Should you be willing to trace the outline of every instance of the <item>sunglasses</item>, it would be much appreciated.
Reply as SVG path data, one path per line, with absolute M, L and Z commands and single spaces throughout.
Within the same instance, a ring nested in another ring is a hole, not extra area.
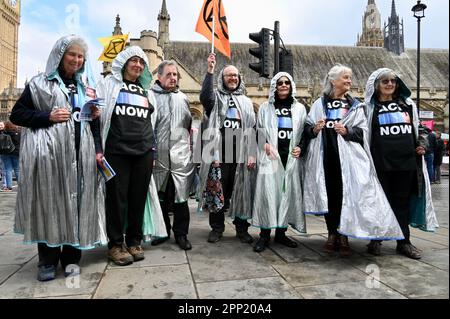
M 292 84 L 291 83 L 290 81 L 278 81 L 277 84 L 277 86 L 288 85 Z
M 384 79 L 380 81 L 382 82 L 381 83 L 384 85 L 386 85 L 390 83 L 395 84 L 393 85 L 397 84 L 397 80 L 395 79 Z

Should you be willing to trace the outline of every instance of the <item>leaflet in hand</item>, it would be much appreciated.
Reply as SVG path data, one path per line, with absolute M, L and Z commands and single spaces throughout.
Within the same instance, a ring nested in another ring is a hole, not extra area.
M 107 182 L 113 178 L 116 174 L 107 161 L 103 156 L 102 161 L 104 168 L 98 165 L 97 167 L 104 178 L 105 180 L 105 182 Z
M 81 110 L 80 116 L 80 120 L 83 121 L 92 121 L 91 106 L 92 106 L 96 107 L 99 111 L 105 104 L 104 99 L 102 98 L 98 98 L 87 101 L 84 105 Z

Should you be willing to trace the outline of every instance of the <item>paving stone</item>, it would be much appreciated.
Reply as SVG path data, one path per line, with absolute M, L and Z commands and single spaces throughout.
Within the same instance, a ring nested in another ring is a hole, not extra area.
M 447 247 L 449 246 L 448 236 L 441 235 L 436 233 L 426 232 L 414 229 L 411 233 L 411 240 L 412 242 L 417 238 L 431 242 L 443 245 Z
M 278 264 L 284 264 L 287 262 L 283 259 L 271 249 L 267 249 L 260 253 L 259 253 L 261 257 L 263 257 L 266 262 L 267 263 L 271 265 Z
M 60 300 L 85 300 L 92 299 L 92 296 L 90 295 L 69 295 L 67 296 L 49 297 L 38 298 L 34 298 L 34 299 L 43 300 L 52 300 L 56 299 Z
M 355 282 L 364 280 L 367 276 L 359 270 L 352 267 L 348 261 L 338 260 L 330 260 L 328 261 L 295 263 L 283 264 L 272 265 L 282 277 L 293 286 L 298 287 L 331 284 L 338 283 Z
M 187 264 L 186 254 L 185 251 L 180 249 L 175 243 L 173 239 L 171 239 L 164 243 L 157 246 L 152 246 L 149 244 L 142 245 L 145 253 L 145 259 L 141 261 L 133 263 L 132 265 L 127 266 L 127 268 L 138 268 L 152 266 L 172 265 L 183 264 Z M 116 266 L 111 260 L 108 267 L 113 268 L 123 268 L 120 266 Z M 193 249 L 196 249 L 194 244 Z M 105 251 L 105 258 L 107 256 Z
M 427 300 L 432 299 L 447 299 L 448 301 L 449 297 L 449 294 L 447 293 L 448 294 L 438 295 L 423 296 L 416 298 L 409 298 L 412 299 L 429 299 Z
M 407 258 L 403 256 L 393 255 L 387 255 L 367 259 L 367 261 L 359 260 L 350 261 L 353 266 L 365 272 L 370 273 L 377 267 L 379 268 L 379 277 L 381 282 L 409 298 L 415 298 L 428 295 L 437 295 L 448 294 L 449 286 L 449 279 L 448 272 L 420 261 Z
M 169 266 L 145 267 L 136 269 L 124 267 L 120 269 L 111 269 L 107 270 L 94 296 L 95 299 L 109 298 L 116 299 L 196 299 L 197 297 L 188 265 L 179 265 L 177 266 Z
M 449 252 L 448 248 L 443 250 L 427 251 L 422 252 L 422 258 L 420 261 L 436 267 L 440 269 L 444 270 L 448 272 L 449 270 Z
M 197 289 L 200 299 L 299 299 L 302 297 L 297 294 L 294 288 L 289 285 L 282 279 L 278 277 L 271 277 L 269 278 L 262 278 L 231 281 L 223 281 L 213 285 L 209 283 L 201 283 L 197 284 Z
M 47 298 L 64 296 L 83 295 L 92 295 L 102 277 L 106 267 L 106 260 L 101 256 L 105 253 L 93 251 L 91 252 L 85 252 L 81 262 L 81 273 L 80 277 L 68 278 L 64 277 L 62 269 L 59 267 L 57 271 L 57 278 L 53 281 L 42 283 L 36 280 L 37 272 L 37 256 L 16 273 L 0 286 L 1 296 L 3 298 Z
M 206 243 L 211 229 L 209 224 L 201 225 L 191 224 L 188 237 L 194 247 L 196 245 L 202 245 Z M 236 237 L 236 233 L 234 227 L 234 225 L 226 223 L 225 226 L 225 230 L 222 237 L 220 241 L 233 242 L 238 242 L 238 239 Z
M 260 255 L 254 252 L 252 246 L 248 244 L 223 242 L 219 242 L 215 244 L 208 244 L 200 245 L 198 250 L 188 251 L 188 258 L 194 278 L 196 283 L 216 281 L 234 280 L 243 279 L 261 278 L 273 276 L 277 276 L 276 272 L 270 267 Z
M 382 283 L 370 281 L 368 286 L 366 281 L 361 281 L 359 282 L 352 282 L 320 285 L 303 287 L 297 287 L 296 290 L 306 299 L 379 299 L 407 299 L 404 296 L 384 285 Z
M 449 229 L 447 228 L 441 227 L 437 229 L 436 232 L 436 233 L 440 235 L 447 236 L 448 238 L 449 234 Z
M 0 250 L 0 265 L 21 265 L 26 263 L 30 260 L 37 255 L 37 244 L 28 245 L 23 243 L 23 235 L 10 233 L 0 236 L 0 247 L 3 247 Z
M 0 265 L 0 285 L 9 277 L 19 270 L 22 267 L 19 265 Z M 2 294 L 0 291 L 0 298 Z
M 12 233 L 13 229 L 14 222 L 10 221 L 2 221 L 4 220 L 0 221 L 0 236 L 5 235 L 11 233 Z
M 25 245 L 21 242 L 24 236 L 13 234 L 15 194 L 0 194 L 0 244 L 3 248 L 0 252 L 0 298 L 77 299 L 102 298 L 168 298 L 191 299 L 201 298 L 250 299 L 278 298 L 282 299 L 297 298 L 363 298 L 392 299 L 399 298 L 448 299 L 449 294 L 448 283 L 448 215 L 448 176 L 440 187 L 434 187 L 434 201 L 437 217 L 441 227 L 434 234 L 412 229 L 412 242 L 423 251 L 423 258 L 418 262 L 399 255 L 395 251 L 396 242 L 383 242 L 382 256 L 376 257 L 366 254 L 367 241 L 350 239 L 350 244 L 355 253 L 348 259 L 340 258 L 337 253 L 329 255 L 322 251 L 327 235 L 326 225 L 323 217 L 306 216 L 308 232 L 305 236 L 290 228 L 286 234 L 300 243 L 299 248 L 293 249 L 272 243 L 270 248 L 259 254 L 254 252 L 252 245 L 242 244 L 235 236 L 235 229 L 231 219 L 227 216 L 224 237 L 218 244 L 210 244 L 206 242 L 210 229 L 207 215 L 196 214 L 196 203 L 190 200 L 191 224 L 189 238 L 193 244 L 193 250 L 184 252 L 174 242 L 173 234 L 169 242 L 157 247 L 145 245 L 146 259 L 127 267 L 108 266 L 107 249 L 103 247 L 83 254 L 80 288 L 69 288 L 59 268 L 58 277 L 54 282 L 41 283 L 36 280 L 37 268 L 37 245 Z M 366 281 L 375 275 L 379 270 L 380 289 L 364 289 Z M 257 240 L 260 229 L 251 226 L 249 231 Z M 68 284 L 76 284 L 72 279 Z
M 299 237 L 298 241 L 321 256 L 322 258 L 327 259 L 341 259 L 339 252 L 328 253 L 323 250 L 324 245 L 326 242 L 328 235 L 323 234 L 319 235 L 315 234 L 307 237 Z M 355 250 L 355 245 L 360 245 L 367 244 L 367 242 L 353 239 L 349 239 L 350 246 L 354 254 L 349 258 L 345 259 L 361 258 L 359 250 Z
M 314 261 L 322 261 L 327 259 L 316 252 L 308 248 L 308 242 L 311 238 L 296 236 L 291 236 L 292 239 L 296 241 L 299 245 L 297 248 L 290 248 L 271 241 L 269 248 L 282 258 L 285 262 L 292 263 Z

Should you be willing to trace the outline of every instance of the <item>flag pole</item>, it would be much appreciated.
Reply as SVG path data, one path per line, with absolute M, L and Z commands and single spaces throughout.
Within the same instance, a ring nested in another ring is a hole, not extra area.
M 214 12 L 213 10 L 212 25 L 212 46 L 211 53 L 213 53 L 214 55 L 215 49 L 215 19 Z

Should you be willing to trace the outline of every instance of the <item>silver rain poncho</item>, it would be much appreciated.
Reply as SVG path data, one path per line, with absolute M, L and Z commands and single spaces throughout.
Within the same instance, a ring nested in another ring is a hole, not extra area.
M 345 118 L 341 121 L 350 131 L 352 127 L 360 127 L 364 133 L 364 149 L 359 143 L 347 141 L 341 136 L 337 135 L 343 188 L 343 196 L 339 233 L 348 236 L 361 239 L 398 240 L 404 239 L 401 229 L 391 208 L 377 177 L 374 165 L 371 157 L 367 134 L 368 130 L 363 104 L 355 101 Z M 325 183 L 323 142 L 323 132 L 321 131 L 317 137 L 310 142 L 305 160 L 303 197 L 305 214 L 323 215 L 328 213 L 328 201 Z M 326 119 L 325 108 L 321 97 L 313 105 L 307 119 L 307 124 L 314 125 L 321 119 Z
M 154 84 L 152 88 L 158 108 L 158 114 L 154 128 L 157 142 L 158 154 L 156 165 L 153 170 L 153 174 L 158 191 L 165 191 L 164 187 L 170 175 L 173 179 L 176 191 L 175 198 L 175 203 L 182 203 L 187 201 L 189 197 L 191 185 L 193 181 L 195 165 L 193 163 L 190 141 L 190 131 L 192 120 L 187 96 L 178 90 L 171 92 L 165 90 L 158 84 Z
M 112 74 L 107 77 L 100 82 L 97 88 L 97 95 L 105 100 L 106 105 L 101 116 L 101 127 L 103 150 L 106 143 L 113 113 L 116 105 L 116 101 L 123 86 L 123 78 L 122 71 L 127 61 L 135 55 L 145 60 L 145 67 L 143 73 L 139 79 L 142 86 L 148 93 L 148 100 L 155 108 L 151 118 L 153 128 L 156 121 L 157 113 L 157 106 L 153 93 L 149 91 L 151 79 L 151 75 L 148 68 L 148 59 L 142 49 L 136 46 L 132 46 L 119 54 L 112 63 Z M 149 241 L 154 238 L 168 237 L 160 206 L 156 187 L 153 175 L 149 187 L 145 209 L 143 231 L 145 241 Z M 105 193 L 105 184 L 102 182 L 102 189 Z
M 422 165 L 421 169 L 423 173 L 423 180 L 418 182 L 424 186 L 425 202 L 424 209 L 417 213 L 421 216 L 417 219 L 425 221 L 425 225 L 419 225 L 411 223 L 411 226 L 417 227 L 423 230 L 432 232 L 436 230 L 439 226 L 436 216 L 433 204 L 432 197 L 431 187 L 429 179 L 428 172 L 425 161 L 424 156 L 422 156 L 421 165 Z M 390 69 L 386 68 L 380 68 L 371 74 L 366 85 L 365 102 L 365 110 L 368 121 L 368 123 L 372 123 L 374 111 L 375 91 L 375 83 L 381 74 L 387 72 L 394 72 Z M 420 122 L 417 107 L 411 98 L 411 91 L 401 79 L 397 73 L 396 75 L 400 96 L 405 99 L 405 103 L 412 108 L 413 116 L 413 121 L 414 133 L 417 141 L 419 138 L 419 126 Z M 369 124 L 368 137 L 369 145 L 370 145 L 372 133 L 372 128 Z
M 219 159 L 219 155 L 221 147 L 221 134 L 220 130 L 223 126 L 229 106 L 228 105 L 229 98 L 233 100 L 241 115 L 241 136 L 239 144 L 240 150 L 233 189 L 233 192 L 230 203 L 229 215 L 232 217 L 238 217 L 241 219 L 252 219 L 253 200 L 256 177 L 256 171 L 247 169 L 247 163 L 250 156 L 255 156 L 256 146 L 255 130 L 256 123 L 255 114 L 251 100 L 244 95 L 245 91 L 245 85 L 241 78 L 239 87 L 232 93 L 226 90 L 223 81 L 223 70 L 219 73 L 217 89 L 215 92 L 215 105 L 209 117 L 204 119 L 204 128 L 202 134 L 203 149 L 202 152 L 202 161 L 199 173 L 200 181 L 197 197 L 199 201 L 199 211 L 202 210 L 204 200 L 203 193 L 206 187 L 207 179 L 212 162 Z
M 301 176 L 301 168 L 302 164 L 300 159 L 296 159 L 290 154 L 285 169 L 279 155 L 274 159 L 270 159 L 262 147 L 258 148 L 258 169 L 255 194 L 252 225 L 258 227 L 267 229 L 276 228 L 287 228 L 289 224 L 295 229 L 302 233 L 306 233 L 306 228 L 305 217 L 302 211 L 303 207 Z M 290 80 L 292 89 L 292 97 L 294 97 L 294 101 L 291 107 L 293 136 L 290 145 L 290 152 L 298 145 L 301 139 L 307 114 L 304 106 L 295 100 L 296 88 L 293 79 L 288 73 L 280 72 L 272 79 L 269 94 L 269 101 L 265 103 L 260 107 L 257 118 L 257 122 L 258 134 L 263 133 L 267 141 L 273 148 L 278 149 L 278 117 L 275 112 L 275 97 L 277 82 L 282 77 L 286 77 Z M 261 146 L 265 145 L 260 142 Z
M 49 246 L 71 245 L 79 249 L 90 249 L 106 241 L 104 202 L 103 193 L 99 191 L 99 184 L 102 178 L 97 170 L 95 145 L 90 126 L 82 122 L 78 163 L 76 158 L 74 117 L 67 122 L 56 124 L 47 128 L 35 129 L 23 128 L 22 133 L 20 155 L 20 166 L 21 176 L 17 198 L 15 224 L 15 231 L 24 234 L 25 243 L 45 243 Z M 84 43 L 82 39 L 76 36 L 66 36 L 57 41 L 49 57 L 45 72 L 33 78 L 29 83 L 33 102 L 37 110 L 47 112 L 60 108 L 73 109 L 69 103 L 69 94 L 58 72 L 58 67 L 66 51 L 74 41 Z M 82 68 L 76 75 L 78 95 L 78 105 L 83 105 L 85 101 L 85 87 L 80 79 L 86 67 L 88 56 L 85 51 L 85 62 Z

